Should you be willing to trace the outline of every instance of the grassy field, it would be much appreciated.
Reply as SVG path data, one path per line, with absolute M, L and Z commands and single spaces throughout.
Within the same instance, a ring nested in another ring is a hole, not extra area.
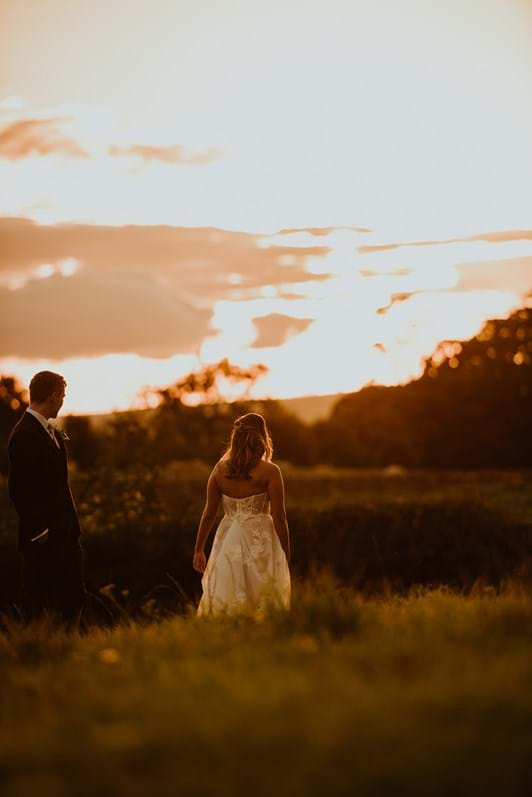
M 532 583 L 532 471 L 407 471 L 399 469 L 345 470 L 322 467 L 303 469 L 283 464 L 293 557 L 291 565 L 294 580 L 307 580 L 324 567 L 345 585 L 369 596 L 384 591 L 403 592 L 416 584 L 431 588 L 444 585 L 467 594 L 478 581 L 498 588 L 507 578 L 519 576 Z M 87 584 L 100 610 L 113 612 L 107 601 L 108 589 L 129 615 L 142 616 L 146 602 L 151 613 L 154 600 L 171 612 L 180 611 L 187 600 L 198 600 L 201 591 L 200 580 L 192 568 L 192 552 L 210 467 L 203 462 L 177 462 L 157 470 L 137 465 L 128 469 L 72 473 L 72 484 L 83 531 Z M 9 505 L 5 483 L 0 485 L 0 612 L 16 606 L 20 567 L 15 549 L 15 513 Z M 96 601 L 106 601 L 105 609 Z
M 406 502 L 445 502 L 461 500 L 481 504 L 500 513 L 513 522 L 532 524 L 532 470 L 413 470 L 397 467 L 365 469 L 352 469 L 321 466 L 303 468 L 280 462 L 284 476 L 288 509 L 320 509 L 340 505 L 363 505 L 389 502 L 399 505 Z M 174 463 L 165 467 L 160 473 L 159 488 L 164 505 L 175 512 L 180 512 L 184 500 L 199 502 L 204 498 L 204 490 L 210 467 L 200 461 Z
M 443 589 L 412 591 L 408 596 L 367 599 L 330 581 L 295 584 L 292 612 L 271 611 L 259 616 L 212 620 L 195 617 L 195 611 L 157 623 L 128 623 L 110 630 L 94 629 L 84 636 L 66 635 L 44 625 L 24 628 L 13 625 L 0 634 L 1 701 L 0 788 L 3 797 L 142 795 L 278 795 L 424 795 L 530 795 L 532 787 L 532 593 L 525 587 L 510 584 L 502 594 L 487 588 L 465 597 Z

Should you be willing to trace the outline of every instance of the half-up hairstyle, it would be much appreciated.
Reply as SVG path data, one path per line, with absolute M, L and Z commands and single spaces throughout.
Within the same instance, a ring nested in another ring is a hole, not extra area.
M 250 471 L 262 460 L 271 461 L 273 450 L 272 440 L 264 418 L 258 413 L 248 413 L 236 419 L 233 426 L 230 442 L 222 458 L 227 468 L 226 476 L 230 479 L 251 479 Z

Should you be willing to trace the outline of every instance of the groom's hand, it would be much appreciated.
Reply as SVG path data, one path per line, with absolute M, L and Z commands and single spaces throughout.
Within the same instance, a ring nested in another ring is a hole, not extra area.
M 206 570 L 206 559 L 205 555 L 203 551 L 195 551 L 193 559 L 193 566 L 196 571 L 202 573 Z

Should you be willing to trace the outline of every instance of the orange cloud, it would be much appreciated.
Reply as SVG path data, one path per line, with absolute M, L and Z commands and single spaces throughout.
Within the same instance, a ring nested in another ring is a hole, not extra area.
M 309 274 L 305 268 L 307 256 L 324 254 L 323 247 L 277 247 L 273 249 L 259 247 L 259 235 L 211 228 L 199 228 L 129 225 L 118 227 L 83 224 L 65 224 L 43 225 L 21 218 L 0 217 L 0 270 L 26 271 L 44 263 L 56 263 L 72 257 L 94 269 L 112 270 L 116 274 L 147 272 L 152 278 L 157 274 L 175 277 L 183 290 L 200 290 L 204 298 L 213 295 L 217 298 L 235 296 L 248 289 L 267 284 L 275 285 L 324 280 L 323 275 Z M 237 284 L 232 284 L 229 277 L 232 273 L 239 276 Z
M 380 315 L 382 315 L 388 312 L 395 303 L 407 301 L 418 292 L 412 291 L 411 292 L 395 293 L 391 294 L 390 301 L 388 305 L 378 308 L 376 312 Z
M 45 119 L 29 118 L 10 122 L 0 130 L 0 157 L 14 161 L 33 156 L 44 157 L 57 154 L 73 158 L 87 158 L 91 155 L 72 136 L 67 134 L 63 128 L 74 120 L 67 118 L 57 117 Z M 211 163 L 221 156 L 221 152 L 214 148 L 200 150 L 180 145 L 154 145 L 135 144 L 126 146 L 110 145 L 107 150 L 110 157 L 140 157 L 144 162 L 155 161 L 169 164 L 200 165 Z
M 280 346 L 290 338 L 304 331 L 313 323 L 314 319 L 308 318 L 296 318 L 287 315 L 275 313 L 266 316 L 256 317 L 253 319 L 253 323 L 257 330 L 258 334 L 251 348 L 276 347 Z
M 290 228 L 285 228 L 276 233 L 279 235 L 291 235 L 295 233 L 307 233 L 316 236 L 321 237 L 329 235 L 340 230 L 345 230 L 360 233 L 369 233 L 373 231 L 369 228 L 352 226 L 330 226 L 328 227 L 312 227 Z
M 511 230 L 505 231 L 481 233 L 471 236 L 438 240 L 405 242 L 376 245 L 362 245 L 356 248 L 360 254 L 364 254 L 374 252 L 392 250 L 407 247 L 413 247 L 436 246 L 455 243 L 481 241 L 494 243 L 521 240 L 532 240 L 532 230 Z
M 149 280 L 118 280 L 112 274 L 94 273 L 83 269 L 70 278 L 58 276 L 32 281 L 23 289 L 14 291 L 0 290 L 0 303 L 2 307 L 2 341 L 0 351 L 2 356 L 16 355 L 21 358 L 49 358 L 58 359 L 83 356 L 95 356 L 113 353 L 133 353 L 150 357 L 165 357 L 196 349 L 209 333 L 210 311 L 200 308 L 169 294 L 163 287 Z
M 209 326 L 215 302 L 223 299 L 235 301 L 244 295 L 257 297 L 265 284 L 280 291 L 294 283 L 323 281 L 324 277 L 306 273 L 305 262 L 309 252 L 300 248 L 265 249 L 258 245 L 259 236 L 210 228 L 143 227 L 139 226 L 109 227 L 70 224 L 40 225 L 25 219 L 0 217 L 0 272 L 6 277 L 24 277 L 18 290 L 0 289 L 0 304 L 2 308 L 0 356 L 61 358 L 121 352 L 160 357 L 196 349 L 213 332 Z M 54 266 L 70 260 L 80 264 L 69 276 L 59 276 Z M 25 329 L 21 335 L 21 318 Z
M 57 154 L 74 158 L 85 158 L 89 157 L 88 153 L 80 147 L 76 141 L 64 135 L 59 127 L 67 120 L 59 118 L 53 119 L 24 119 L 13 122 L 4 127 L 0 132 L 0 157 L 9 160 L 18 160 L 33 156 L 44 157 Z
M 510 286 L 513 290 L 525 295 L 532 290 L 532 257 L 514 257 L 488 262 L 473 262 L 465 264 L 458 264 L 459 280 L 453 290 L 460 291 L 476 291 L 480 286 L 484 289 L 495 290 L 500 289 L 501 285 Z
M 129 156 L 139 156 L 146 161 L 157 161 L 174 164 L 195 165 L 204 165 L 212 162 L 220 157 L 220 152 L 216 149 L 212 148 L 198 151 L 190 149 L 180 145 L 165 146 L 132 145 L 125 147 L 113 146 L 109 147 L 109 153 L 112 157 Z
M 352 268 L 353 246 L 332 253 L 350 267 L 332 271 L 328 264 L 335 235 L 315 239 L 309 232 L 291 245 L 264 245 L 263 235 L 217 229 L 133 225 L 118 227 L 81 224 L 42 225 L 21 218 L 0 218 L 0 307 L 0 357 L 46 358 L 89 357 L 105 353 L 131 353 L 151 358 L 203 351 L 203 357 L 216 349 L 216 357 L 262 349 L 265 358 L 283 357 L 283 351 L 313 357 L 318 348 L 341 338 L 345 324 L 353 324 L 353 336 L 364 326 L 368 329 L 359 342 L 370 350 L 376 339 L 389 349 L 391 339 L 401 338 L 394 326 L 403 319 L 406 330 L 431 303 L 445 315 L 451 306 L 468 294 L 479 324 L 483 313 L 503 312 L 532 286 L 532 259 L 524 246 L 498 242 L 466 245 L 480 248 L 478 260 L 465 262 L 464 245 L 402 252 L 406 265 L 390 263 L 393 254 L 356 256 Z M 426 312 L 430 329 L 453 329 L 454 318 L 434 319 L 432 310 Z M 411 357 L 427 350 L 440 333 L 409 348 Z M 363 267 L 375 258 L 384 261 L 375 268 Z M 322 269 L 314 268 L 319 257 L 325 262 Z M 523 251 L 521 258 L 511 254 L 518 249 Z M 486 249 L 496 250 L 496 261 Z M 316 240 L 330 246 L 314 246 Z M 293 243 L 288 235 L 282 242 Z

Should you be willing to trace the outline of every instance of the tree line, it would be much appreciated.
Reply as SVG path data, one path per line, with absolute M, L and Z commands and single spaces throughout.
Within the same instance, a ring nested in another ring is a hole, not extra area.
M 275 458 L 299 465 L 326 464 L 349 467 L 380 467 L 396 464 L 414 468 L 530 468 L 532 464 L 532 308 L 524 307 L 505 320 L 489 320 L 478 335 L 466 342 L 444 341 L 425 362 L 422 377 L 403 385 L 391 387 L 371 385 L 339 399 L 327 418 L 307 425 L 275 400 L 254 401 L 246 399 L 229 403 L 220 400 L 216 382 L 221 378 L 250 386 L 265 369 L 261 365 L 243 370 L 224 360 L 156 392 L 157 408 L 120 413 L 98 426 L 91 417 L 67 416 L 63 422 L 70 438 L 69 453 L 80 469 L 91 469 L 103 463 L 116 468 L 127 467 L 132 460 L 141 460 L 150 465 L 163 465 L 171 461 L 197 459 L 213 463 L 220 455 L 234 419 L 243 412 L 256 411 L 266 416 L 275 444 Z M 28 396 L 11 375 L 0 377 L 0 435 L 2 443 L 0 470 L 7 472 L 6 445 L 9 431 L 27 406 Z M 187 403 L 192 395 L 203 401 L 195 407 Z

